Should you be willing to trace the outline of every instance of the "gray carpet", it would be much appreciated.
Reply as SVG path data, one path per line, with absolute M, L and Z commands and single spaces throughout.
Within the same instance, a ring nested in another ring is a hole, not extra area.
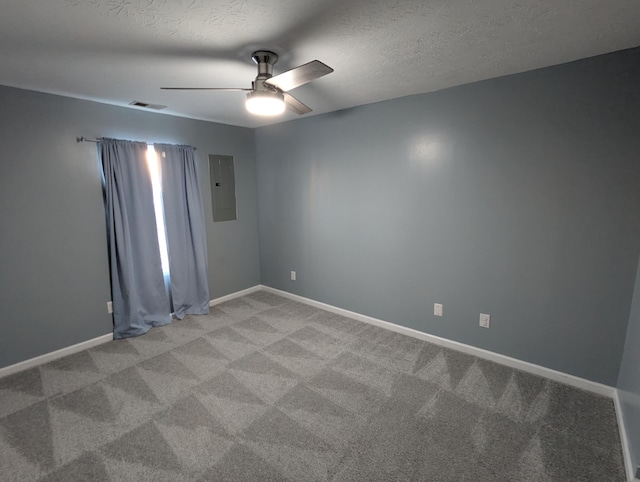
M 0 379 L 0 481 L 220 481 L 377 481 L 406 480 L 433 481 L 624 481 L 623 461 L 612 400 L 506 367 L 330 313 L 262 291 L 215 306 L 209 316 L 191 316 L 137 338 L 112 342 Z

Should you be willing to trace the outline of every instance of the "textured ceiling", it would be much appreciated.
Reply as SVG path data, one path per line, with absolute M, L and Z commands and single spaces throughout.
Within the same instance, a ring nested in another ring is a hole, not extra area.
M 253 50 L 268 49 L 280 54 L 275 74 L 317 58 L 334 68 L 335 72 L 291 92 L 314 110 L 311 115 L 534 69 L 640 45 L 640 0 L 169 0 L 2 0 L 0 4 L 0 84 L 125 106 L 134 100 L 169 106 L 164 113 L 249 127 L 298 118 L 290 112 L 276 119 L 257 118 L 245 112 L 243 92 L 201 92 L 161 91 L 160 86 L 182 86 L 249 87 L 257 71 L 250 59 Z

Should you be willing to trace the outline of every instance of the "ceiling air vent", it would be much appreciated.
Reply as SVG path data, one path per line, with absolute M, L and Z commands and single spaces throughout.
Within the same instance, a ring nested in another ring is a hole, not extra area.
M 153 104 L 140 101 L 133 101 L 128 105 L 144 108 L 156 110 L 162 110 L 166 108 L 167 106 L 157 104 Z

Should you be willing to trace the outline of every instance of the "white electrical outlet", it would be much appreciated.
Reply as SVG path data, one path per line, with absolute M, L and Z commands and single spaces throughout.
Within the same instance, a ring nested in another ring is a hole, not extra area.
M 434 303 L 434 316 L 442 317 L 443 315 L 443 305 L 438 303 Z
M 295 281 L 296 279 L 296 271 L 291 271 L 291 280 Z
M 112 301 L 108 301 L 107 304 L 107 312 L 109 313 L 113 313 L 113 303 Z
M 481 313 L 480 315 L 479 322 L 479 326 L 486 328 L 489 328 L 490 326 L 490 315 Z

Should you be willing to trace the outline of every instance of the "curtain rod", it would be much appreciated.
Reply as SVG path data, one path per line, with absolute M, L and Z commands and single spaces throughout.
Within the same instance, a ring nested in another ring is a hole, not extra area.
M 95 139 L 85 138 L 84 136 L 79 136 L 81 137 L 77 137 L 76 140 L 78 143 L 83 142 L 90 142 L 97 143 L 101 141 L 97 139 Z M 198 149 L 194 147 L 193 149 L 196 150 Z

